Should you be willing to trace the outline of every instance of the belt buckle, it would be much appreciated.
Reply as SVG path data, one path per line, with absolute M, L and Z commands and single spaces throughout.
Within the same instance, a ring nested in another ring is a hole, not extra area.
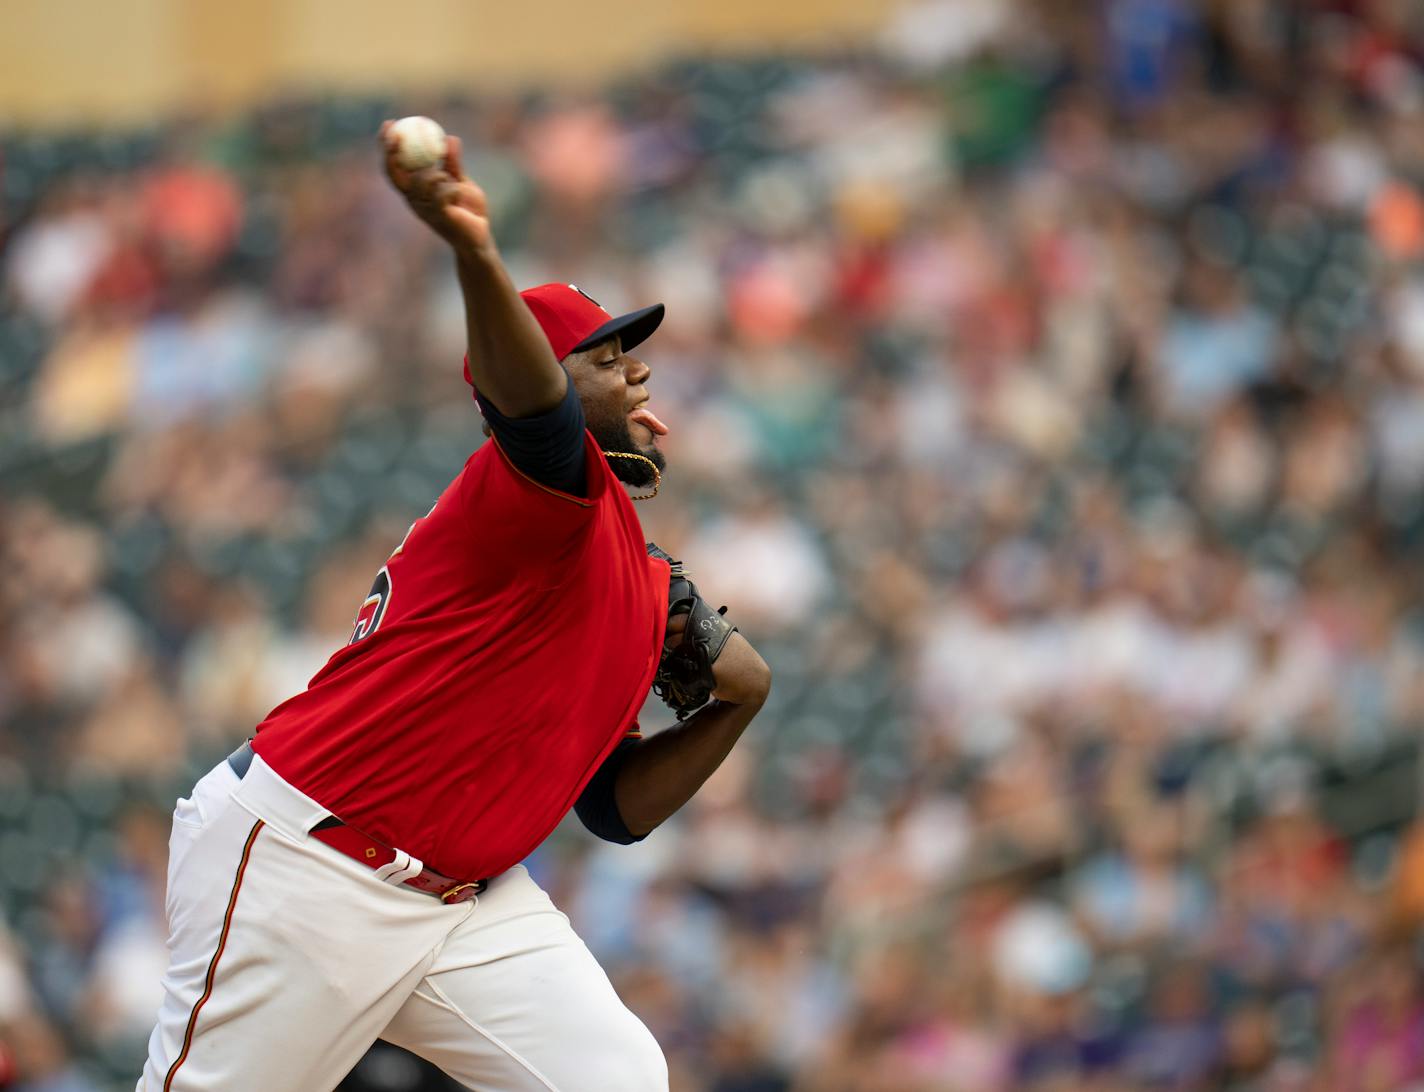
M 454 904 L 466 902 L 476 897 L 484 887 L 483 882 L 478 881 L 457 884 L 448 889 L 440 895 L 441 902 L 448 904 Z

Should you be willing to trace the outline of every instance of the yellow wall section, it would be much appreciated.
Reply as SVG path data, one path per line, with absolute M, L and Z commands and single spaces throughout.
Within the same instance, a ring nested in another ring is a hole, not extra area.
M 388 89 L 415 91 L 448 87 L 602 82 L 622 70 L 645 66 L 674 51 L 760 48 L 774 44 L 811 46 L 860 40 L 880 25 L 897 0 L 549 0 L 418 0 L 236 0 L 0 0 L 0 126 L 143 120 L 167 113 L 232 108 L 285 88 Z

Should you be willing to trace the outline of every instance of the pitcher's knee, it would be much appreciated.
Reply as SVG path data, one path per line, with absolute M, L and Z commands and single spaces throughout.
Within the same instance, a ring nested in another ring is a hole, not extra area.
M 568 1092 L 606 1092 L 615 1088 L 620 1092 L 668 1092 L 669 1084 L 668 1066 L 662 1050 L 649 1030 L 630 1012 L 628 1020 L 620 1022 L 616 1033 L 605 1035 L 596 1058 L 587 1059 L 577 1066 L 578 1081 Z

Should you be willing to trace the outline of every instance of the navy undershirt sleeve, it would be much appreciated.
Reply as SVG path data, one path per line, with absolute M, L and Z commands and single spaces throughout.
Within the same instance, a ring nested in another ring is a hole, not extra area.
M 508 418 L 482 396 L 479 400 L 480 409 L 501 448 L 516 468 L 539 483 L 576 496 L 586 496 L 585 417 L 574 384 L 570 378 L 563 401 L 547 413 L 525 418 Z
M 614 791 L 617 776 L 632 750 L 638 744 L 636 739 L 624 739 L 608 756 L 585 787 L 575 804 L 575 811 L 583 825 L 592 833 L 604 840 L 625 845 L 641 841 L 647 835 L 635 836 L 630 832 L 617 808 Z

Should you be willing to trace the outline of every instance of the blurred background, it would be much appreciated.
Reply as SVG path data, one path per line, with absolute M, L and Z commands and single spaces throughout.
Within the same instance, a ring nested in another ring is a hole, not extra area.
M 423 5 L 408 26 L 372 0 L 257 0 L 241 5 L 11 0 L 0 9 L 0 1088 L 42 1092 L 132 1089 L 159 998 L 165 849 L 172 801 L 343 644 L 375 568 L 482 439 L 459 369 L 463 334 L 451 262 L 383 184 L 372 137 L 381 118 L 426 112 L 463 137 L 518 282 L 577 281 L 613 311 L 666 300 L 669 317 L 646 351 L 671 470 L 644 524 L 736 618 L 775 669 L 770 705 L 693 804 L 637 848 L 604 845 L 568 823 L 528 862 L 668 1052 L 676 1092 L 937 1092 L 1186 1090 L 1380 1092 L 1424 1088 L 1424 840 L 1418 735 L 1424 700 L 1424 4 L 1416 0 L 786 0 L 773 4 Z M 449 1089 L 409 1056 L 378 1047 L 342 1086 L 349 1092 Z

